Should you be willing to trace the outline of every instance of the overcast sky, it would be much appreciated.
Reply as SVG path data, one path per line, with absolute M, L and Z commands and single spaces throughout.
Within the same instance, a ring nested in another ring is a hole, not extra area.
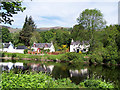
M 50 27 L 57 26 L 68 27 L 72 27 L 76 24 L 77 24 L 76 18 L 79 17 L 80 13 L 86 9 L 93 9 L 95 8 L 99 10 L 103 13 L 104 17 L 104 18 L 107 22 L 107 25 L 113 24 L 117 24 L 118 22 L 118 1 L 120 0 L 103 0 L 99 1 L 95 0 L 31 0 L 33 1 L 28 0 L 24 0 L 22 4 L 22 5 L 26 7 L 26 9 L 23 13 L 21 12 L 15 15 L 14 14 L 13 20 L 14 18 L 14 22 L 13 22 L 11 27 L 16 28 L 22 28 L 26 15 L 31 16 L 33 16 L 32 17 L 34 21 L 38 28 L 39 27 Z M 9 24 L 8 26 L 10 26 Z

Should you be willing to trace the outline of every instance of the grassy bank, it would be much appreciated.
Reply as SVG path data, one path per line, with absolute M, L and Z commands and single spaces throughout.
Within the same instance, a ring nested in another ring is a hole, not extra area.
M 87 62 L 88 60 L 89 59 L 85 58 L 86 54 L 71 53 L 67 53 L 56 55 L 48 55 L 50 54 L 38 55 L 27 54 L 15 53 L 10 53 L 4 52 L 3 54 L 2 52 L 2 57 L 11 57 L 11 59 L 17 59 L 15 58 L 22 60 L 27 60 L 25 59 L 30 60 L 38 60 L 36 61 L 46 60 L 57 61 L 62 62 L 66 61 L 64 62 Z
M 51 76 L 45 74 L 40 72 L 38 73 L 32 72 L 28 74 L 29 73 L 20 74 L 22 73 L 16 74 L 12 71 L 8 72 L 10 73 L 4 72 L 2 74 L 2 81 L 0 83 L 1 87 L 4 88 L 8 89 L 9 88 L 102 88 L 100 89 L 105 88 L 114 88 L 114 86 L 112 84 L 104 82 L 100 80 L 87 80 L 77 85 L 71 82 L 71 80 L 67 78 L 68 79 L 63 78 L 65 79 L 60 79 L 56 80 L 52 78 L 51 77 Z

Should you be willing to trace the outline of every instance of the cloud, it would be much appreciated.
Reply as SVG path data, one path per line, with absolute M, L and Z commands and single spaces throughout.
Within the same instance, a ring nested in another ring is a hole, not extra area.
M 14 15 L 14 20 L 15 20 L 12 26 L 13 27 L 22 28 L 26 15 L 31 16 L 32 16 L 35 23 L 36 23 L 37 27 L 41 27 L 58 26 L 71 27 L 77 23 L 76 19 L 83 10 L 88 9 L 92 9 L 96 8 L 100 10 L 103 14 L 105 19 L 108 23 L 107 23 L 108 25 L 113 24 L 117 24 L 118 12 L 117 13 L 118 9 L 117 7 L 118 0 L 106 0 L 102 1 L 90 0 L 58 0 L 37 0 L 29 1 L 31 0 L 26 0 L 23 2 L 23 6 L 26 6 L 27 9 L 22 13 L 21 11 L 18 15 Z

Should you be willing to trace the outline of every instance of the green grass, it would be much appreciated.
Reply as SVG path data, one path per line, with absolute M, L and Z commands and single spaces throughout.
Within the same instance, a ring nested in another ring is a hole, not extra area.
M 27 54 L 15 53 L 8 53 L 4 52 L 2 56 L 5 57 L 12 57 L 17 58 L 22 60 L 22 59 L 26 58 L 34 60 L 37 59 L 38 61 L 43 60 L 50 60 L 57 61 L 57 60 L 62 61 L 66 61 L 70 62 L 68 61 L 75 62 L 84 62 L 89 61 L 85 58 L 83 57 L 87 55 L 85 54 L 71 53 L 69 53 L 71 52 L 57 55 L 48 55 L 50 54 L 38 55 Z

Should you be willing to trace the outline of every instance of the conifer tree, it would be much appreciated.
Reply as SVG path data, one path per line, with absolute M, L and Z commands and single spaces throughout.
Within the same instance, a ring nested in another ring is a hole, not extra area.
M 32 32 L 36 29 L 36 25 L 35 25 L 33 20 L 31 16 L 29 18 L 26 16 L 24 24 L 21 32 L 20 33 L 20 40 L 22 44 L 23 42 L 26 46 L 30 46 L 30 39 L 32 35 Z

